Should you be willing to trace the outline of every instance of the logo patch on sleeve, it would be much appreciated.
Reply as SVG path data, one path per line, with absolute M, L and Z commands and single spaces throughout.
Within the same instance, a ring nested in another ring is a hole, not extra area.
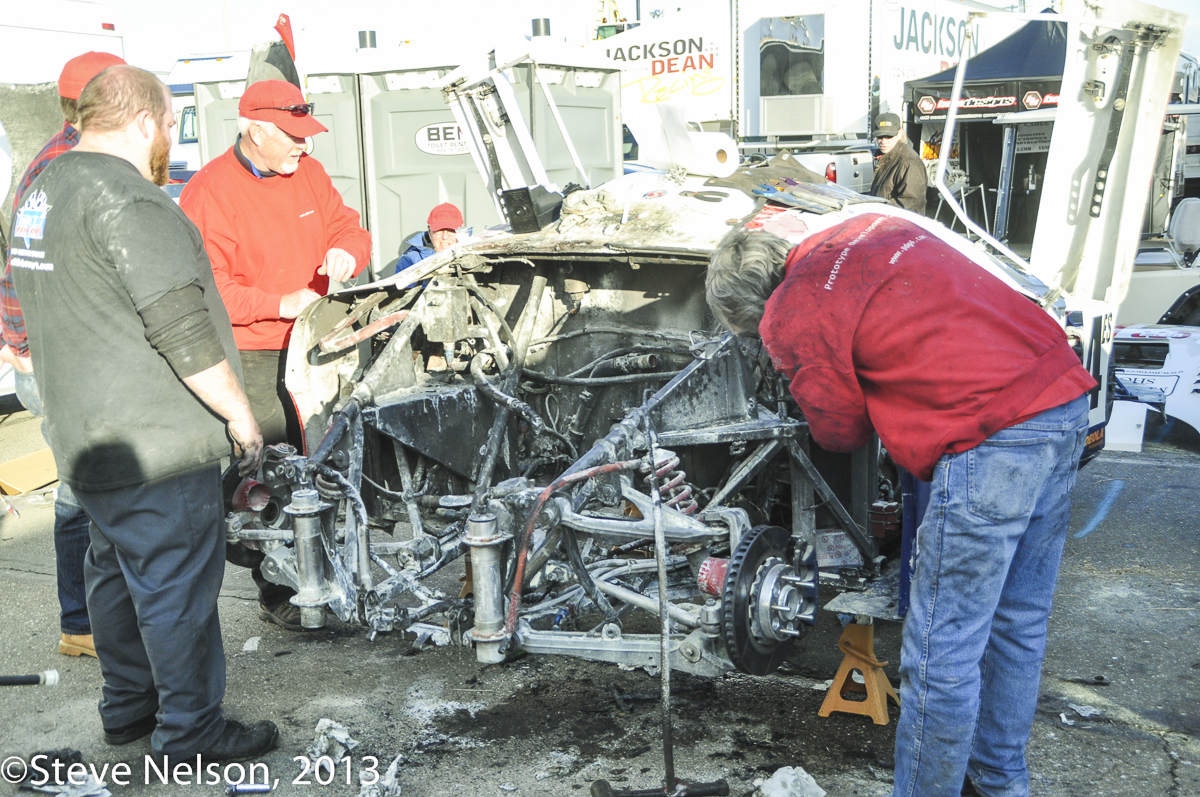
M 48 212 L 51 208 L 44 191 L 39 190 L 28 196 L 25 202 L 18 211 L 14 226 L 14 238 L 22 238 L 28 249 L 31 240 L 42 240 L 44 233 Z

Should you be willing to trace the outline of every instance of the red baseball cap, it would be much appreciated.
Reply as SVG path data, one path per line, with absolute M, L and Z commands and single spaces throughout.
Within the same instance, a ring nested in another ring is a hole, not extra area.
M 463 226 L 464 221 L 461 213 L 457 207 L 450 203 L 443 203 L 435 207 L 431 212 L 428 218 L 428 226 L 430 231 L 449 230 L 455 230 Z
M 265 80 L 251 84 L 244 92 L 239 103 L 239 115 L 248 119 L 271 122 L 290 135 L 305 138 L 328 130 L 312 116 L 312 105 L 307 104 L 299 88 L 290 82 L 279 80 Z
M 117 55 L 105 52 L 90 51 L 68 61 L 64 66 L 57 84 L 58 94 L 62 97 L 69 99 L 78 100 L 83 89 L 89 81 L 106 68 L 116 65 L 125 65 L 125 61 Z

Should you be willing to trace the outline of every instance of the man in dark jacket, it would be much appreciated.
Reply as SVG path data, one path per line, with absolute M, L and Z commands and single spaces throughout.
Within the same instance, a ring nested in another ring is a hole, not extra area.
M 826 450 L 851 451 L 867 443 L 874 429 L 894 461 L 932 485 L 928 507 L 917 533 L 909 612 L 904 623 L 901 662 L 901 712 L 896 739 L 894 797 L 958 797 L 966 775 L 981 794 L 1027 797 L 1029 777 L 1024 754 L 1036 706 L 1052 595 L 1068 526 L 1071 490 L 1086 437 L 1089 392 L 1096 384 L 1072 350 L 1061 327 L 1038 306 L 931 233 L 899 216 L 865 213 L 808 237 L 795 247 L 768 232 L 731 231 L 714 252 L 706 280 L 709 304 L 718 320 L 736 332 L 759 333 L 775 368 L 791 380 L 790 391 L 803 411 L 814 440 Z
M 898 115 L 886 112 L 877 117 L 873 133 L 878 142 L 882 155 L 876 166 L 870 194 L 886 199 L 889 203 L 921 214 L 925 213 L 927 181 L 924 163 L 908 142 Z

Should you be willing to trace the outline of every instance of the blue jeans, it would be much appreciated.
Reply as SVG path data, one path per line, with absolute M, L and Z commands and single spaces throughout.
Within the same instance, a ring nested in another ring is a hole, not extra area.
M 901 713 L 896 736 L 894 797 L 958 797 L 966 775 L 985 797 L 1025 797 L 1029 794 L 1025 752 L 1038 697 L 1048 618 L 1069 520 L 1070 496 L 1086 435 L 1088 406 L 1086 395 L 994 434 L 974 449 L 942 457 L 935 468 L 928 508 L 917 533 L 909 612 L 904 623 L 901 662 Z
M 83 571 L 84 560 L 89 544 L 90 518 L 79 504 L 69 486 L 61 481 L 56 495 L 54 537 L 61 632 L 70 635 L 92 634 L 87 607 Z M 44 417 L 44 410 L 33 375 L 16 371 L 15 389 L 18 400 L 33 416 Z M 42 431 L 45 437 L 45 424 L 43 420 Z

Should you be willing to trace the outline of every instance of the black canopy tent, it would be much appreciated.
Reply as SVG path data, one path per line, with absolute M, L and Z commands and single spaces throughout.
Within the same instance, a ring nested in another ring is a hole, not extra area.
M 1066 54 L 1066 24 L 1062 22 L 1033 21 L 968 61 L 958 117 L 962 121 L 992 119 L 1004 113 L 1034 110 L 1040 107 L 1057 105 Z M 906 83 L 909 123 L 914 124 L 945 120 L 949 106 L 956 66 L 933 75 Z
M 1005 153 L 1004 128 L 1013 126 L 993 124 L 995 118 L 1012 113 L 1018 121 L 1022 113 L 1057 107 L 1066 53 L 1066 23 L 1034 20 L 968 61 L 958 107 L 957 160 L 973 193 L 966 206 L 971 216 L 990 230 L 993 210 L 1000 199 L 1006 204 L 1002 236 L 1019 249 L 1031 243 L 1046 162 L 1045 148 L 1036 145 L 1016 156 L 1004 181 L 1001 174 Z M 922 142 L 922 125 L 933 126 L 928 148 L 922 147 L 924 158 L 936 154 L 940 131 L 949 110 L 956 66 L 935 74 L 906 83 L 908 133 L 913 142 Z

